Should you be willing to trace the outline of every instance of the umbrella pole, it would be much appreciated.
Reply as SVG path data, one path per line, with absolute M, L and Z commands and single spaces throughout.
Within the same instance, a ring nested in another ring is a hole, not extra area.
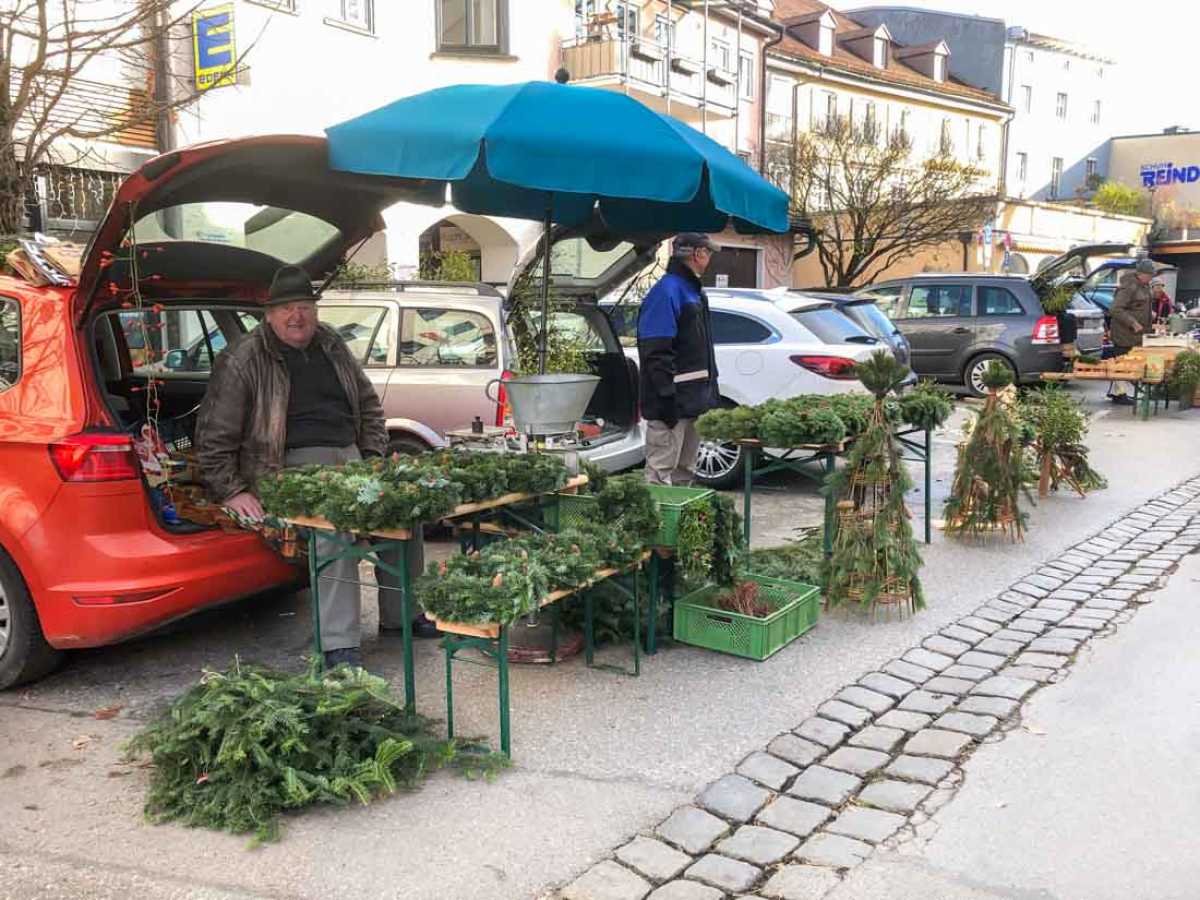
M 552 201 L 548 200 L 544 220 L 543 249 L 543 268 L 541 310 L 541 326 L 539 340 L 539 374 L 546 374 L 547 363 L 549 316 L 549 298 L 551 270 L 551 240 L 552 218 Z

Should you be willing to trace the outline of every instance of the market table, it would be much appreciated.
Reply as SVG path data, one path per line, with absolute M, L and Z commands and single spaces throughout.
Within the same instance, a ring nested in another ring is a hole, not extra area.
M 1170 404 L 1166 394 L 1167 380 L 1175 357 L 1187 347 L 1153 345 L 1135 348 L 1125 355 L 1094 364 L 1075 362 L 1071 372 L 1046 372 L 1041 375 L 1042 381 L 1053 382 L 1086 381 L 1124 381 L 1134 384 L 1134 415 L 1145 421 L 1149 420 L 1153 400 L 1153 410 L 1156 416 L 1160 399 L 1165 407 Z
M 314 637 L 314 649 L 319 663 L 324 664 L 320 633 L 319 575 L 335 562 L 347 559 L 370 562 L 398 579 L 402 601 L 405 698 L 407 711 L 414 712 L 416 699 L 412 623 L 413 619 L 412 574 L 409 569 L 407 551 L 415 531 L 411 528 L 374 530 L 368 533 L 347 536 L 324 518 L 298 516 L 282 519 L 286 524 L 308 529 L 308 561 Z M 510 493 L 489 500 L 459 505 L 439 520 L 472 517 L 474 538 L 477 543 L 482 514 L 505 509 L 511 513 L 512 506 L 552 493 L 547 491 L 538 493 Z M 322 557 L 317 552 L 317 534 L 337 545 L 337 551 Z M 571 477 L 558 491 L 573 491 L 586 484 L 588 480 L 586 474 Z M 399 561 L 396 566 L 382 561 L 381 552 L 396 548 Z
M 466 649 L 478 649 L 485 659 L 477 664 L 497 668 L 499 718 L 501 751 L 511 758 L 511 730 L 508 656 L 510 624 L 450 622 L 433 617 L 438 629 L 448 635 L 441 642 L 445 653 L 446 679 L 447 737 L 454 738 L 453 665 L 459 651 Z M 638 574 L 647 561 L 655 558 L 653 551 L 645 551 L 636 561 L 625 567 L 600 569 L 588 580 L 578 585 L 554 591 L 539 600 L 538 610 L 555 605 L 550 659 L 553 666 L 557 660 L 557 642 L 559 619 L 558 602 L 581 592 L 585 603 L 585 659 L 589 668 L 594 666 L 593 600 L 589 589 L 602 582 L 633 573 L 632 591 L 614 581 L 619 588 L 633 599 L 634 607 L 632 645 L 633 653 L 633 671 L 607 665 L 594 667 L 614 670 L 636 677 L 640 675 L 640 583 Z
M 766 449 L 763 441 L 756 439 L 743 439 L 736 442 L 743 450 L 743 523 L 745 548 L 749 551 L 751 534 L 752 493 L 754 480 L 776 471 L 787 470 L 795 472 L 823 486 L 828 477 L 834 470 L 837 458 L 845 453 L 854 442 L 851 437 L 835 444 L 815 445 L 802 445 L 791 448 L 778 448 L 780 453 L 762 466 L 754 466 L 754 450 Z M 925 544 L 931 543 L 931 489 L 932 435 L 929 429 L 913 428 L 893 433 L 910 455 L 902 455 L 904 460 L 922 463 L 924 470 L 924 510 Z M 826 559 L 832 555 L 832 528 L 836 507 L 836 499 L 830 494 L 825 494 L 824 510 L 823 548 Z M 808 467 L 815 463 L 819 466 L 819 474 L 815 474 Z M 924 435 L 920 442 L 911 438 L 919 434 Z

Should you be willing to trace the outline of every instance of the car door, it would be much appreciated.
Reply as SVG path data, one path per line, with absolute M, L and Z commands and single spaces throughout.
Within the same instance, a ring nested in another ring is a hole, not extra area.
M 912 350 L 912 368 L 919 375 L 943 377 L 958 375 L 975 340 L 976 323 L 973 313 L 973 286 L 966 283 L 929 281 L 910 284 L 902 310 L 902 317 L 895 322 L 910 342 Z
M 775 388 L 782 374 L 771 369 L 767 351 L 771 343 L 779 339 L 772 328 L 756 317 L 735 311 L 712 309 L 711 314 L 712 334 L 719 375 L 719 388 L 722 396 L 742 404 L 756 404 L 775 395 Z

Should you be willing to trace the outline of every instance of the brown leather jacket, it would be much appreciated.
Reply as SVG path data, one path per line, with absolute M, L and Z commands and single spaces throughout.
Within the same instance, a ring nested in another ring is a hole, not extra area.
M 1152 321 L 1152 294 L 1148 284 L 1141 284 L 1133 272 L 1126 272 L 1121 277 L 1111 305 L 1111 325 L 1110 330 L 1112 342 L 1115 347 L 1131 348 L 1143 345 L 1143 335 L 1150 330 Z M 1143 329 L 1139 332 L 1134 329 L 1136 323 Z
M 282 345 L 266 322 L 217 358 L 199 414 L 196 432 L 196 458 L 212 500 L 221 503 L 244 491 L 254 492 L 259 477 L 282 468 L 284 463 L 290 380 L 282 352 Z M 357 446 L 363 455 L 383 455 L 386 451 L 388 439 L 381 403 L 359 362 L 352 356 L 343 340 L 328 326 L 320 324 L 313 340 L 322 347 L 336 372 L 357 421 Z

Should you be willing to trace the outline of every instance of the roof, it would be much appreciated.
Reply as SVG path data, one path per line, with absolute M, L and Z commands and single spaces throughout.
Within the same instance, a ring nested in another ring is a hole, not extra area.
M 1015 38 L 1018 42 L 1040 48 L 1068 54 L 1112 65 L 1115 61 L 1096 52 L 1083 45 L 1052 36 L 1026 31 L 1024 38 Z
M 947 95 L 951 97 L 1001 106 L 1005 105 L 987 91 L 972 87 L 950 76 L 942 83 L 905 64 L 899 57 L 904 45 L 894 42 L 895 51 L 888 54 L 887 65 L 881 69 L 854 54 L 840 44 L 840 40 L 863 30 L 865 26 L 819 0 L 776 0 L 774 17 L 781 22 L 806 17 L 814 18 L 827 10 L 832 12 L 838 22 L 832 56 L 826 56 L 788 34 L 776 45 L 769 50 L 771 54 L 818 64 L 853 75 L 864 76 L 904 86 Z

